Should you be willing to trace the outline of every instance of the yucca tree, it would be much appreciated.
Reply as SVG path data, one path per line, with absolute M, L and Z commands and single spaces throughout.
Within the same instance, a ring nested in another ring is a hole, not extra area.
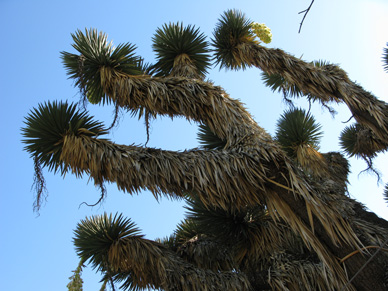
M 356 202 L 344 195 L 348 170 L 341 157 L 333 153 L 324 155 L 326 168 L 330 175 L 320 180 L 305 169 L 312 163 L 295 163 L 295 158 L 254 121 L 250 114 L 238 100 L 232 98 L 221 88 L 203 79 L 208 67 L 208 52 L 203 35 L 191 26 L 185 27 L 181 24 L 169 24 L 158 30 L 154 38 L 154 49 L 157 54 L 157 64 L 145 67 L 142 58 L 134 55 L 134 46 L 129 44 L 119 45 L 114 48 L 105 35 L 94 30 L 79 31 L 73 36 L 76 53 L 61 53 L 68 73 L 90 102 L 102 104 L 112 102 L 127 111 L 140 114 L 181 116 L 201 124 L 203 139 L 203 147 L 182 152 L 116 144 L 109 140 L 99 138 L 108 131 L 84 112 L 62 103 L 43 103 L 28 116 L 23 132 L 26 149 L 36 161 L 38 181 L 42 181 L 40 166 L 48 166 L 49 170 L 61 169 L 61 174 L 72 172 L 78 176 L 87 175 L 104 191 L 104 182 L 114 182 L 120 190 L 133 194 L 147 188 L 157 197 L 161 195 L 188 200 L 188 216 L 170 238 L 158 241 L 145 240 L 131 221 L 120 215 L 102 215 L 85 219 L 76 227 L 74 242 L 82 264 L 89 263 L 103 274 L 104 284 L 122 283 L 122 289 L 135 290 L 150 288 L 169 290 L 261 290 L 269 289 L 315 290 L 384 290 L 385 265 L 388 261 L 385 253 L 364 266 L 371 255 L 366 251 L 381 244 L 388 235 L 388 230 L 380 219 L 371 223 L 367 212 Z M 223 66 L 244 67 L 240 52 L 234 48 L 242 44 L 257 45 L 255 38 L 242 14 L 228 10 L 217 29 L 214 38 L 232 42 L 221 50 L 215 50 L 215 59 Z M 313 141 L 317 139 L 317 129 L 311 131 Z M 276 60 L 279 55 L 269 55 L 271 62 Z M 57 119 L 67 121 L 56 127 Z M 228 17 L 235 14 L 232 24 L 228 22 Z
M 319 99 L 324 104 L 331 102 L 342 102 L 347 105 L 356 121 L 366 128 L 370 129 L 375 139 L 387 150 L 388 130 L 388 115 L 387 104 L 365 90 L 360 86 L 350 80 L 346 73 L 338 66 L 329 64 L 321 66 L 317 66 L 290 55 L 279 49 L 273 49 L 262 46 L 255 39 L 250 27 L 252 23 L 243 13 L 235 10 L 228 10 L 222 15 L 214 32 L 212 44 L 214 46 L 216 63 L 223 67 L 235 70 L 252 66 L 259 68 L 269 75 L 274 75 L 281 79 L 284 87 L 294 94 L 301 94 Z

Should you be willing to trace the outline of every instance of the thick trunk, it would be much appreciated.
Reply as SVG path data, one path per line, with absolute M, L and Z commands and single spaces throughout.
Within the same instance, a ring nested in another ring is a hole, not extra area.
M 376 256 L 367 264 L 367 262 L 377 249 L 366 249 L 358 253 L 356 248 L 344 243 L 338 245 L 334 244 L 332 239 L 324 229 L 320 223 L 317 220 L 314 225 L 315 227 L 315 234 L 318 239 L 332 255 L 340 259 L 344 258 L 350 254 L 355 253 L 355 254 L 341 264 L 347 272 L 349 280 L 356 276 L 347 287 L 354 286 L 357 291 L 380 290 L 382 291 L 387 290 L 386 278 L 388 259 L 386 255 L 382 252 Z M 298 214 L 304 221 L 308 221 L 307 212 L 303 204 L 286 197 L 285 199 L 292 209 L 297 209 Z M 370 215 L 363 209 L 358 209 L 356 212 L 356 217 L 364 217 Z M 359 238 L 366 247 L 370 244 L 363 235 L 361 229 L 360 232 Z M 386 220 L 378 219 L 386 225 Z M 348 290 L 344 285 L 342 290 Z M 358 274 L 358 272 L 362 267 L 363 269 Z

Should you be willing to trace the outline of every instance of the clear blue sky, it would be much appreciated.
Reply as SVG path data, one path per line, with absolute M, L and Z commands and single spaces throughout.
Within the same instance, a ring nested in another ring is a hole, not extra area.
M 302 16 L 297 13 L 309 6 L 311 0 L 245 1 L 210 0 L 206 1 L 78 1 L 32 1 L 0 0 L 1 53 L 0 80 L 2 105 L 0 114 L 2 139 L 0 145 L 1 160 L 0 177 L 0 277 L 2 290 L 34 290 L 41 291 L 66 290 L 68 278 L 78 262 L 72 243 L 73 230 L 78 222 L 86 216 L 108 212 L 121 212 L 134 221 L 150 239 L 170 235 L 183 216 L 182 203 L 163 199 L 158 204 L 148 192 L 133 196 L 119 192 L 114 185 L 108 185 L 108 196 L 102 205 L 92 208 L 79 205 L 83 202 L 94 203 L 99 199 L 99 192 L 86 178 L 77 180 L 71 173 L 64 178 L 45 171 L 49 196 L 38 218 L 32 210 L 33 196 L 31 189 L 33 174 L 33 162 L 23 150 L 20 132 L 24 118 L 33 107 L 46 100 L 61 100 L 78 101 L 77 90 L 67 78 L 59 57 L 59 51 L 72 51 L 70 34 L 77 29 L 94 28 L 106 32 L 114 43 L 131 42 L 138 46 L 137 52 L 149 62 L 153 62 L 154 56 L 151 47 L 151 38 L 157 28 L 165 23 L 181 21 L 185 24 L 194 24 L 210 37 L 218 18 L 224 10 L 235 8 L 241 9 L 252 20 L 265 23 L 272 29 L 273 41 L 269 46 L 278 47 L 308 61 L 322 59 L 338 64 L 348 72 L 349 77 L 388 103 L 388 74 L 382 70 L 380 53 L 388 40 L 388 4 L 386 0 L 316 0 L 299 35 L 298 30 Z M 247 106 L 259 124 L 273 134 L 277 118 L 286 107 L 280 94 L 275 94 L 263 86 L 258 68 L 240 72 L 227 72 L 214 68 L 207 77 L 224 88 L 233 98 L 241 99 Z M 158 119 L 151 124 L 151 138 L 148 146 L 176 150 L 181 150 L 198 146 L 196 138 L 196 125 L 183 120 Z M 357 174 L 367 166 L 361 161 L 351 158 L 350 194 L 381 216 L 388 218 L 387 206 L 382 199 L 383 184 L 378 186 L 375 176 Z M 322 124 L 325 132 L 321 148 L 322 152 L 339 150 L 338 136 L 350 114 L 344 105 L 332 105 L 339 112 L 334 120 L 327 111 L 315 104 L 312 109 L 315 116 Z M 144 144 L 146 138 L 144 122 L 124 115 L 119 126 L 109 137 L 116 142 L 124 144 Z M 110 125 L 113 108 L 88 105 L 88 110 L 98 119 Z M 84 290 L 99 290 L 99 279 L 89 267 L 84 273 Z M 384 183 L 388 182 L 388 155 L 380 155 L 376 160 L 376 166 L 381 170 Z M 307 106 L 305 101 L 299 100 L 300 106 Z

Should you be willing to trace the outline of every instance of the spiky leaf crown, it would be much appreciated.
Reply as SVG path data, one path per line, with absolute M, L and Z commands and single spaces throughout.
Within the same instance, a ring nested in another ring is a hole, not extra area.
M 220 18 L 213 34 L 212 44 L 214 48 L 214 57 L 215 63 L 220 65 L 220 68 L 238 69 L 245 68 L 245 64 L 240 61 L 236 58 L 235 51 L 237 46 L 243 43 L 256 43 L 255 36 L 252 32 L 251 27 L 252 21 L 247 18 L 243 13 L 237 10 L 227 10 Z
M 124 239 L 130 237 L 142 237 L 140 231 L 130 219 L 124 218 L 121 214 L 109 215 L 105 214 L 86 218 L 79 223 L 74 231 L 75 235 L 73 240 L 78 256 L 91 263 L 93 268 L 96 268 L 101 271 L 104 271 L 108 262 L 108 253 L 111 246 L 120 239 Z
M 364 158 L 374 158 L 379 151 L 384 151 L 386 147 L 381 147 L 379 142 L 376 141 L 371 130 L 360 125 L 357 123 L 352 125 L 348 126 L 341 132 L 340 139 L 340 146 L 350 157 L 354 156 Z
M 72 36 L 74 43 L 72 46 L 77 50 L 79 54 L 75 54 L 67 52 L 61 52 L 61 57 L 69 78 L 75 79 L 75 86 L 79 87 L 83 95 L 93 104 L 99 103 L 101 100 L 106 101 L 104 91 L 101 85 L 101 68 L 109 68 L 114 71 L 130 75 L 136 75 L 143 74 L 144 70 L 143 65 L 143 60 L 135 54 L 136 47 L 130 43 L 120 44 L 114 48 L 112 42 L 108 42 L 107 35 L 94 29 L 85 29 L 85 33 L 79 30 Z
M 60 157 L 62 149 L 62 143 L 64 135 L 69 134 L 93 136 L 102 135 L 107 133 L 101 122 L 94 121 L 92 116 L 89 116 L 86 111 L 78 111 L 76 105 L 65 102 L 50 101 L 43 104 L 39 104 L 37 108 L 33 108 L 26 118 L 24 122 L 26 126 L 21 129 L 25 139 L 21 141 L 26 145 L 24 149 L 32 155 L 41 165 L 49 167 L 49 170 L 57 170 L 60 165 Z
M 277 122 L 276 138 L 277 140 L 290 157 L 295 157 L 295 149 L 299 146 L 304 144 L 312 147 L 317 150 L 319 149 L 319 142 L 322 135 L 321 125 L 315 121 L 314 117 L 309 113 L 302 109 L 292 109 L 285 112 Z
M 197 138 L 202 146 L 207 149 L 211 150 L 213 149 L 220 150 L 224 148 L 227 142 L 226 141 L 221 139 L 212 132 L 208 126 L 204 124 L 200 124 L 198 129 Z
M 387 42 L 387 47 L 383 48 L 383 53 L 382 58 L 383 66 L 384 70 L 388 73 L 388 44 Z
M 204 76 L 210 67 L 210 59 L 208 45 L 205 35 L 193 26 L 184 27 L 182 23 L 171 23 L 162 25 L 162 28 L 158 28 L 152 39 L 153 43 L 152 47 L 157 57 L 157 63 L 151 67 L 155 74 L 164 75 L 164 76 L 169 75 L 174 66 L 175 61 L 179 56 L 186 55 L 191 63 L 194 65 L 199 75 Z

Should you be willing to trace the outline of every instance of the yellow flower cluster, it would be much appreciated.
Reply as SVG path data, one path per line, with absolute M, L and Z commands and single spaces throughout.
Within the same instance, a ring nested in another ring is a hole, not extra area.
M 262 41 L 267 44 L 271 42 L 272 40 L 272 35 L 271 31 L 266 25 L 261 23 L 253 22 L 251 25 L 251 31 Z

